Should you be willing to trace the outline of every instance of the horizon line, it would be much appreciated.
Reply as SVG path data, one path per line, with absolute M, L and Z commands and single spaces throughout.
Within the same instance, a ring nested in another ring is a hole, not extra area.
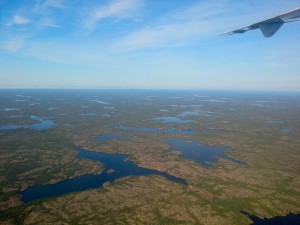
M 300 95 L 300 90 L 276 90 L 256 89 L 229 89 L 231 88 L 226 89 L 206 88 L 144 88 L 137 88 L 131 87 L 133 88 L 119 87 L 0 87 L 0 90 L 164 90 L 169 91 L 167 90 L 173 91 L 171 90 L 182 91 L 221 91 L 252 92 L 259 92 L 280 93 L 299 93 Z

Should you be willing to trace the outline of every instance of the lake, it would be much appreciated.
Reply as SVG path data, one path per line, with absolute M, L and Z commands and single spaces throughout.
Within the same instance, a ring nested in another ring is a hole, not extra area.
M 132 161 L 128 160 L 128 156 L 121 154 L 108 154 L 97 152 L 90 151 L 75 147 L 76 151 L 78 151 L 77 157 L 80 158 L 99 161 L 104 164 L 105 168 L 100 174 L 88 174 L 72 179 L 65 180 L 55 184 L 35 185 L 21 192 L 21 200 L 25 203 L 44 198 L 54 197 L 70 193 L 96 188 L 101 188 L 105 182 L 112 182 L 119 178 L 130 176 L 158 175 L 162 176 L 171 181 L 179 183 L 186 185 L 187 184 L 185 180 L 180 178 L 175 177 L 168 174 L 164 173 L 158 171 L 145 168 L 139 167 Z
M 191 130 L 180 130 L 173 128 L 166 129 L 150 128 L 139 128 L 127 126 L 121 125 L 117 127 L 119 128 L 119 129 L 127 131 L 148 132 L 146 133 L 156 133 L 173 134 L 177 134 L 190 135 L 195 134 L 195 131 Z
M 159 120 L 163 123 L 174 123 L 185 124 L 193 122 L 190 120 L 184 120 L 180 118 L 176 117 L 156 117 L 155 120 Z
M 210 146 L 204 145 L 196 141 L 187 140 L 185 139 L 172 138 L 162 141 L 171 145 L 170 150 L 175 151 L 180 151 L 183 157 L 185 158 L 193 161 L 204 166 L 213 166 L 213 165 L 218 159 L 219 158 L 223 158 L 231 161 L 238 164 L 242 165 L 246 165 L 247 164 L 243 162 L 226 155 L 225 152 L 229 150 L 229 148 L 224 146 Z
M 21 128 L 31 128 L 36 130 L 37 131 L 41 131 L 47 129 L 48 129 L 54 126 L 54 122 L 53 121 L 46 118 L 36 116 L 32 116 L 30 117 L 32 120 L 39 121 L 39 123 L 28 125 L 0 125 L 0 131 L 3 130 L 15 130 Z
M 251 225 L 300 225 L 300 214 L 293 214 L 293 213 L 283 216 L 278 216 L 271 218 L 266 218 L 262 219 L 246 212 L 241 212 L 244 214 L 248 216 L 253 222 Z
M 5 112 L 16 111 L 21 110 L 17 108 L 12 108 L 8 107 L 3 109 L 1 109 Z
M 123 136 L 119 135 L 107 134 L 108 135 L 97 136 L 92 139 L 95 141 L 104 141 L 116 139 L 131 140 L 135 139 L 134 138 L 133 136 Z

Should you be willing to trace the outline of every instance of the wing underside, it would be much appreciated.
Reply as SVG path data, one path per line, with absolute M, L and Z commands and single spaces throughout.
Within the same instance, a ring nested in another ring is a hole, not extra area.
M 296 9 L 269 19 L 258 22 L 238 29 L 222 34 L 222 35 L 241 34 L 246 32 L 250 30 L 260 29 L 264 36 L 266 37 L 270 37 L 274 35 L 280 28 L 284 23 L 291 22 L 295 21 L 300 19 L 300 7 Z

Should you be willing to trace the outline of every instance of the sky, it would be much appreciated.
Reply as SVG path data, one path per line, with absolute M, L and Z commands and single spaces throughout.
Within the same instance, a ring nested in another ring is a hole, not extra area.
M 300 91 L 300 21 L 286 24 L 272 38 L 264 38 L 259 30 L 228 36 L 217 36 L 220 34 L 276 15 L 300 7 L 300 0 L 246 0 L 240 1 L 230 0 L 71 0 L 0 0 L 0 88 L 135 88 L 158 89 L 214 89 L 282 91 Z

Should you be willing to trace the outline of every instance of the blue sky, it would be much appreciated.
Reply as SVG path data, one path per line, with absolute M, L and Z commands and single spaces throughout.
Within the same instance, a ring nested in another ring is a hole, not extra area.
M 223 0 L 85 0 L 0 0 L 0 87 L 5 88 L 62 88 L 66 87 L 101 88 L 167 88 L 200 89 L 276 90 L 300 91 L 300 22 L 286 24 L 271 38 L 264 38 L 258 30 L 248 32 L 242 35 L 220 36 L 216 35 L 236 28 L 271 17 L 300 6 L 300 0 L 283 1 L 279 0 L 245 0 L 241 1 Z

